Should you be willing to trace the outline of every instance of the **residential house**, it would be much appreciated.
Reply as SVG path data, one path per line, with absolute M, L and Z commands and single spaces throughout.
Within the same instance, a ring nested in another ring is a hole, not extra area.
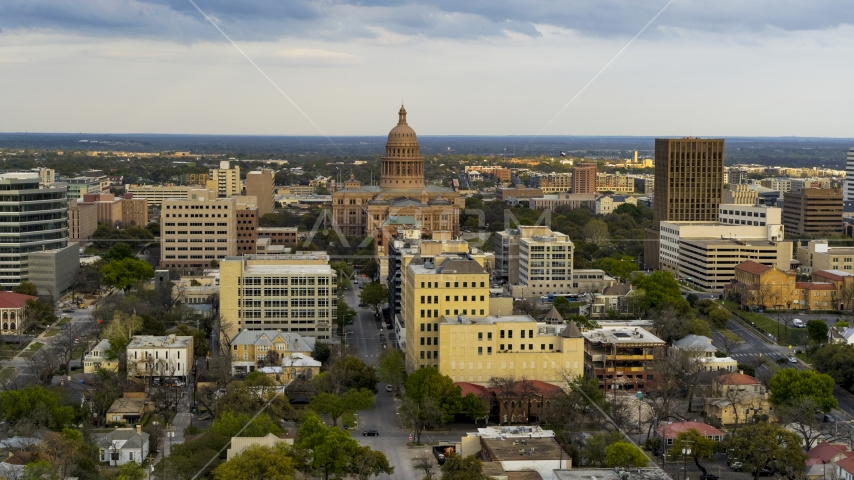
M 292 353 L 281 358 L 281 365 L 267 366 L 258 368 L 258 371 L 271 377 L 278 385 L 288 385 L 296 379 L 300 379 L 309 380 L 320 373 L 322 363 L 303 353 Z
M 722 375 L 712 380 L 711 394 L 705 399 L 704 410 L 704 415 L 709 422 L 718 425 L 728 425 L 752 423 L 761 417 L 768 418 L 774 418 L 774 408 L 769 399 L 769 393 L 761 382 L 755 378 L 740 372 L 735 372 Z
M 315 345 L 315 337 L 304 337 L 294 332 L 283 332 L 279 330 L 252 330 L 244 329 L 231 340 L 232 358 L 232 373 L 236 375 L 246 374 L 253 371 L 257 368 L 268 366 L 281 366 L 283 358 L 295 354 L 301 354 L 310 357 Z
M 833 473 L 837 468 L 837 463 L 843 460 L 854 457 L 854 451 L 851 451 L 846 444 L 842 444 L 830 443 L 826 441 L 821 441 L 807 452 L 806 470 L 805 475 L 807 479 L 825 479 L 833 477 Z
M 702 422 L 684 421 L 682 422 L 674 422 L 662 424 L 655 429 L 654 436 L 662 439 L 663 445 L 670 446 L 680 433 L 686 432 L 692 429 L 696 429 L 703 437 L 717 441 L 723 440 L 724 433 L 712 426 Z
M 294 440 L 293 436 L 279 437 L 271 433 L 263 437 L 232 437 L 227 453 L 227 460 L 230 460 L 241 453 L 247 448 L 251 446 L 256 446 L 273 447 L 280 443 L 284 443 L 290 445 L 294 445 Z
M 192 336 L 178 336 L 172 334 L 165 336 L 137 335 L 132 337 L 127 347 L 128 378 L 179 377 L 186 380 L 193 368 L 194 349 Z
M 854 328 L 850 327 L 831 327 L 828 332 L 829 342 L 832 343 L 843 343 L 851 345 L 854 344 Z
M 725 370 L 731 372 L 736 370 L 737 366 L 737 361 L 730 357 L 717 357 L 716 354 L 718 352 L 717 348 L 712 345 L 712 339 L 707 337 L 691 334 L 673 343 L 673 348 L 688 351 L 693 355 L 699 358 L 704 366 L 703 371 L 712 371 Z
M 130 396 L 123 396 L 115 400 L 108 410 L 106 416 L 106 420 L 108 424 L 112 424 L 123 423 L 128 425 L 132 425 L 141 420 L 145 413 L 154 410 L 149 401 L 143 395 L 142 397 Z
M 621 315 L 630 313 L 629 298 L 633 291 L 632 285 L 628 284 L 617 284 L 604 288 L 603 293 L 594 293 L 590 313 L 591 318 L 605 318 L 614 314 Z
M 132 462 L 142 464 L 142 461 L 149 455 L 149 440 L 150 434 L 141 431 L 141 425 L 138 425 L 134 428 L 119 428 L 109 432 L 97 439 L 96 444 L 98 445 L 100 453 L 99 458 L 101 462 L 107 463 L 111 466 L 120 466 Z
M 118 358 L 108 359 L 106 351 L 110 349 L 110 340 L 104 339 L 92 348 L 83 358 L 84 373 L 97 373 L 98 370 L 104 370 L 117 373 L 119 365 Z

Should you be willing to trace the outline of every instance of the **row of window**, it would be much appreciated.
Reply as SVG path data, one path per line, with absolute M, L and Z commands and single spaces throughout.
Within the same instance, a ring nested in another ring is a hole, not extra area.
M 439 285 L 440 282 L 421 282 L 421 288 L 440 288 Z M 453 283 L 453 288 L 460 288 L 460 282 L 445 282 L 445 288 L 451 288 L 451 283 Z M 469 288 L 469 282 L 464 281 L 462 284 L 462 288 Z M 477 288 L 477 282 L 471 282 L 471 288 Z M 485 282 L 480 282 L 480 288 L 485 288 Z
M 289 296 L 289 292 L 291 297 L 304 297 L 327 296 L 330 294 L 330 288 L 304 288 L 300 287 L 300 288 L 272 288 L 247 288 L 239 289 L 240 294 L 245 297 L 256 297 L 260 296 L 279 297 Z M 333 289 L 331 293 L 335 293 L 335 289 Z
M 302 285 L 312 286 L 316 284 L 319 285 L 330 285 L 330 277 L 327 276 L 323 277 L 289 277 L 275 277 L 263 277 L 263 285 L 288 285 L 288 284 L 297 286 Z M 262 277 L 242 277 L 238 279 L 238 285 L 262 285 Z
M 438 296 L 420 296 L 420 303 L 423 304 L 425 303 L 430 304 L 434 303 L 439 304 Z M 468 295 L 462 295 L 462 301 L 468 301 Z M 453 301 L 459 301 L 460 296 L 453 296 Z M 471 301 L 477 301 L 477 296 L 473 295 L 471 297 Z M 447 295 L 445 301 L 447 302 L 451 301 L 451 296 Z M 480 295 L 480 301 L 484 301 L 485 297 L 484 295 Z
M 420 310 L 421 318 L 439 318 L 439 312 L 438 308 L 433 310 Z M 460 315 L 460 309 L 453 309 L 453 315 Z M 462 309 L 462 315 L 468 315 L 469 309 Z M 475 309 L 471 309 L 471 315 L 478 315 L 477 310 Z M 451 309 L 445 309 L 445 315 L 451 315 Z M 485 310 L 480 308 L 479 313 L 481 316 L 485 315 Z

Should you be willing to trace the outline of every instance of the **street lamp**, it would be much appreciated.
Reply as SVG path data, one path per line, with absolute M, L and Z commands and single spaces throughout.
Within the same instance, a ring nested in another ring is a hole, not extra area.
M 154 450 L 159 452 L 158 443 L 158 430 L 159 422 L 157 421 L 152 421 L 152 425 L 155 427 L 154 446 Z

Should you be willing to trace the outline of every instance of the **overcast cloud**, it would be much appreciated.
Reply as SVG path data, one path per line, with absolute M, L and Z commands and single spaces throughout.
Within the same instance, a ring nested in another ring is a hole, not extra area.
M 425 0 L 410 1 L 194 0 L 326 134 L 382 134 L 393 125 L 398 103 L 405 100 L 413 126 L 422 134 L 529 134 L 538 132 L 665 5 L 667 1 Z M 0 4 L 0 91 L 0 131 L 21 131 L 273 134 L 320 134 L 187 0 L 6 0 Z M 788 135 L 853 137 L 848 119 L 854 106 L 849 82 L 854 76 L 854 9 L 850 1 L 715 1 L 677 0 L 543 133 L 547 134 L 628 135 Z

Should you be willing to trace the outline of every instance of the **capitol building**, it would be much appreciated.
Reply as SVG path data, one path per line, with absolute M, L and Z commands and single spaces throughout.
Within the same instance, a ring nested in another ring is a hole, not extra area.
M 413 217 L 425 233 L 436 231 L 450 231 L 455 236 L 459 235 L 459 213 L 466 201 L 450 188 L 425 184 L 423 160 L 415 131 L 407 124 L 405 109 L 401 105 L 398 124 L 389 132 L 381 167 L 381 174 L 378 186 L 365 186 L 353 178 L 344 182 L 343 187 L 332 192 L 333 203 L 332 222 L 344 235 L 352 237 L 365 237 L 381 227 L 391 217 Z

